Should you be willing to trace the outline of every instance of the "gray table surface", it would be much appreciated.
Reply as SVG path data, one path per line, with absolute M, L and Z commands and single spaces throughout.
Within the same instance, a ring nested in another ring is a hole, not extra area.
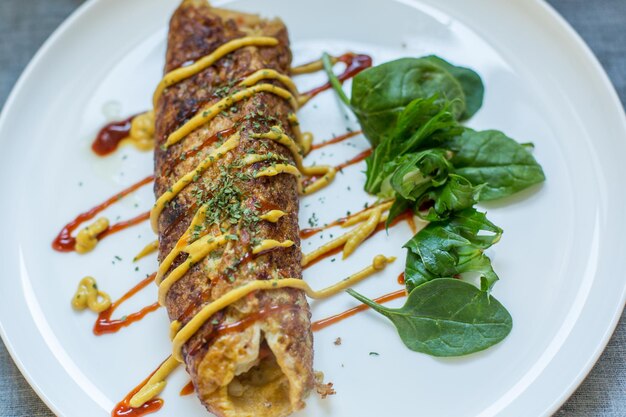
M 0 105 L 4 102 L 19 75 L 32 56 L 47 37 L 84 0 L 0 0 Z M 549 0 L 551 4 L 569 21 L 588 43 L 608 73 L 618 92 L 622 103 L 626 103 L 626 0 Z M 556 416 L 591 416 L 626 417 L 626 313 L 624 313 L 616 331 L 602 356 L 587 378 L 574 394 L 556 414 Z M 12 361 L 4 346 L 0 340 L 0 417 L 47 417 L 53 415 L 32 390 Z

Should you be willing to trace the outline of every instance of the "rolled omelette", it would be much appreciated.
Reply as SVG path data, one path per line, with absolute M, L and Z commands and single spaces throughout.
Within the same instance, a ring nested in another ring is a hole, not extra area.
M 237 39 L 252 38 L 251 45 L 238 47 L 195 74 L 165 85 L 155 97 L 156 144 L 155 155 L 155 197 L 164 204 L 155 221 L 159 237 L 160 293 L 172 324 L 173 334 L 185 326 L 204 306 L 249 281 L 302 277 L 298 219 L 299 199 L 299 178 L 284 167 L 296 164 L 293 144 L 260 137 L 271 132 L 290 138 L 299 146 L 294 101 L 274 87 L 290 92 L 289 81 L 273 75 L 289 74 L 291 55 L 287 30 L 281 21 L 214 8 L 205 0 L 184 0 L 172 17 L 168 38 L 165 73 L 187 68 Z M 314 385 L 312 337 L 309 306 L 301 290 L 287 288 L 253 292 L 210 317 L 183 345 L 181 354 L 198 396 L 208 410 L 218 416 L 285 416 L 303 407 L 305 398 Z M 207 121 L 181 135 L 181 127 L 203 115 Z M 243 85 L 242 81 L 254 74 L 260 76 Z M 254 42 L 260 38 L 274 38 L 273 42 Z M 270 85 L 255 91 L 249 87 Z

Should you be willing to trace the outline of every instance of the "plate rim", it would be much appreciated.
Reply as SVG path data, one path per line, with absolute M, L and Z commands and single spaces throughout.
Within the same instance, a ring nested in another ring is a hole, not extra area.
M 106 0 L 87 0 L 66 17 L 63 21 L 50 35 L 39 48 L 25 67 L 12 88 L 0 112 L 0 133 L 3 129 L 13 105 L 31 74 L 43 58 L 57 42 L 59 38 L 87 13 L 92 8 Z M 546 13 L 557 29 L 564 31 L 568 38 L 593 67 L 595 74 L 603 84 L 604 89 L 602 93 L 607 94 L 606 98 L 611 100 L 613 109 L 624 109 L 616 90 L 603 66 L 589 46 L 575 29 L 571 25 L 551 4 L 544 0 L 533 0 L 526 5 L 537 8 L 538 12 Z M 604 334 L 597 342 L 593 354 L 581 362 L 580 372 L 562 391 L 561 395 L 553 401 L 551 405 L 546 404 L 544 415 L 549 415 L 555 412 L 565 403 L 584 381 L 605 350 L 618 325 L 621 316 L 626 306 L 626 282 L 622 291 L 621 303 L 615 306 L 610 322 L 606 323 Z M 29 367 L 23 359 L 23 355 L 19 353 L 13 344 L 12 339 L 7 333 L 0 317 L 0 336 L 11 358 L 32 389 L 53 413 L 57 415 L 63 415 L 56 402 L 46 394 L 29 371 Z M 419 0 L 386 0 L 402 3 L 413 3 L 420 4 Z M 215 3 L 219 6 L 230 3 L 235 0 L 216 0 Z M 626 134 L 626 116 L 622 121 L 622 131 Z
M 5 102 L 0 110 L 0 133 L 4 128 L 4 126 L 7 122 L 9 112 L 31 74 L 43 58 L 62 35 L 66 31 L 78 20 L 101 0 L 87 0 L 67 16 L 61 23 L 45 40 L 33 56 L 20 74 L 15 84 L 12 88 Z M 44 403 L 55 415 L 62 416 L 62 411 L 48 395 L 44 392 L 28 369 L 25 363 L 7 334 L 1 318 L 0 319 L 0 338 L 14 363 L 31 388 Z
M 592 355 L 588 358 L 578 374 L 577 378 L 568 385 L 559 398 L 554 400 L 550 408 L 546 409 L 545 415 L 551 415 L 557 412 L 562 406 L 575 392 L 586 379 L 593 368 L 597 363 L 615 332 L 620 319 L 626 307 L 626 283 L 623 287 L 621 305 L 617 306 L 602 338 L 597 345 Z M 613 108 L 625 110 L 615 88 L 606 71 L 593 51 L 583 38 L 563 16 L 546 0 L 535 0 L 535 3 L 547 13 L 567 34 L 594 67 L 596 73 L 600 76 L 601 80 L 613 103 Z M 626 116 L 622 120 L 623 130 L 626 130 Z

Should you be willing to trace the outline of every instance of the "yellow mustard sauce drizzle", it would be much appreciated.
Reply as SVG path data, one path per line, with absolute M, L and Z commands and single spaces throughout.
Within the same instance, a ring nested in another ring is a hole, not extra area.
M 202 110 L 186 123 L 171 134 L 166 141 L 165 146 L 168 147 L 178 142 L 190 133 L 211 120 L 226 108 L 230 107 L 235 103 L 250 97 L 255 94 L 261 92 L 268 92 L 276 95 L 288 101 L 293 109 L 297 109 L 299 106 L 297 98 L 299 94 L 296 86 L 289 77 L 272 69 L 262 69 L 257 71 L 240 82 L 237 86 L 247 87 L 245 90 L 238 91 L 233 94 Z M 257 84 L 259 81 L 269 79 L 277 80 L 287 87 L 289 91 L 271 84 Z M 307 140 L 313 140 L 309 133 Z M 298 139 L 302 136 L 298 133 Z
M 349 217 L 340 225 L 342 228 L 346 228 L 362 222 L 370 217 L 373 210 L 380 208 L 384 213 L 391 208 L 394 202 L 394 200 L 383 202 L 369 208 L 369 209 L 356 214 Z
M 175 320 L 170 323 L 170 340 L 172 340 L 181 328 L 181 322 L 177 320 Z
M 177 267 L 165 278 L 160 283 L 158 289 L 158 301 L 164 307 L 167 293 L 172 286 L 194 265 L 206 257 L 210 252 L 227 243 L 228 239 L 227 235 L 221 235 L 216 237 L 212 236 L 206 236 L 185 247 L 181 252 L 185 252 L 189 255 L 183 263 Z
M 266 139 L 271 140 L 280 144 L 286 147 L 291 153 L 293 157 L 296 161 L 296 165 L 301 172 L 303 171 L 302 162 L 302 156 L 301 151 L 295 141 L 284 133 L 284 131 L 278 126 L 272 126 L 268 132 L 264 133 L 255 133 L 251 134 L 251 137 L 257 139 Z
M 360 244 L 374 231 L 381 220 L 382 212 L 382 208 L 378 207 L 373 209 L 368 219 L 352 233 L 349 236 L 344 246 L 343 253 L 343 259 L 344 259 L 353 253 Z
M 288 101 L 293 108 L 297 110 L 298 106 L 295 98 L 289 91 L 271 84 L 258 84 L 251 87 L 246 88 L 233 94 L 202 110 L 179 128 L 168 136 L 165 145 L 166 148 L 179 142 L 192 132 L 210 121 L 224 110 L 231 107 L 236 103 L 252 96 L 257 93 L 266 92 L 274 94 Z
M 316 72 L 321 70 L 324 68 L 322 59 L 319 59 L 310 63 L 304 64 L 299 66 L 293 67 L 289 70 L 291 75 L 301 75 Z M 331 63 L 334 64 L 338 62 L 338 59 L 335 57 L 331 57 Z
M 258 217 L 262 220 L 269 221 L 267 222 L 275 223 L 286 214 L 288 214 L 281 210 L 270 210 L 270 211 Z
M 239 142 L 239 133 L 236 133 L 216 149 L 206 158 L 192 171 L 188 173 L 178 180 L 174 185 L 158 198 L 150 213 L 150 219 L 153 230 L 156 233 L 158 229 L 158 219 L 166 204 L 168 203 L 183 189 L 202 173 L 218 159 L 222 157 L 231 150 L 238 146 Z
M 174 247 L 158 267 L 157 274 L 155 277 L 155 281 L 158 286 L 160 284 L 164 275 L 170 268 L 174 260 L 191 241 L 192 233 L 197 226 L 201 226 L 205 222 L 208 205 L 203 205 L 196 213 L 190 225 L 177 242 Z M 197 237 L 203 237 L 208 231 L 205 231 Z
M 98 235 L 108 229 L 109 225 L 109 219 L 102 217 L 97 219 L 94 223 L 80 230 L 77 235 L 74 248 L 77 253 L 84 254 L 93 250 L 98 245 Z
M 314 96 L 305 94 L 303 95 L 298 96 L 297 101 L 297 103 L 299 107 L 304 107 L 302 106 L 306 105 L 313 97 Z
M 155 143 L 155 118 L 154 111 L 152 110 L 134 117 L 131 122 L 131 127 L 129 132 L 129 136 L 121 140 L 120 145 L 130 144 L 142 151 L 148 151 L 154 149 Z
M 265 154 L 264 155 L 260 154 L 249 154 L 244 157 L 241 161 L 241 165 L 243 166 L 252 165 L 252 164 L 268 160 L 276 159 L 276 157 Z
M 302 175 L 308 176 L 323 175 L 311 184 L 305 187 L 301 184 L 302 194 L 310 194 L 328 185 L 334 178 L 336 174 L 335 168 L 327 165 L 323 165 L 307 167 L 303 166 L 303 158 L 295 141 L 284 133 L 280 126 L 273 126 L 267 133 L 257 134 L 250 135 L 254 138 L 269 139 L 281 144 L 290 150 L 296 162 L 296 166 Z M 301 182 L 301 177 L 298 178 Z
M 288 120 L 293 131 L 295 139 L 298 144 L 302 149 L 303 155 L 307 155 L 310 151 L 312 146 L 313 139 L 313 135 L 309 132 L 302 133 L 300 127 L 298 119 L 295 113 L 288 113 Z
M 100 313 L 110 307 L 111 303 L 110 296 L 106 293 L 99 290 L 95 279 L 91 276 L 87 276 L 80 281 L 71 303 L 73 308 L 76 310 L 83 310 L 87 308 L 96 313 Z
M 240 86 L 251 87 L 257 83 L 262 80 L 272 79 L 280 81 L 284 85 L 285 85 L 294 97 L 297 97 L 299 94 L 297 88 L 295 84 L 291 79 L 291 78 L 272 69 L 262 69 L 257 71 L 251 75 L 247 77 L 239 83 Z
M 133 259 L 133 262 L 136 262 L 141 259 L 157 251 L 159 246 L 159 242 L 160 241 L 156 240 L 152 242 L 151 242 L 144 247 Z
M 165 380 L 179 365 L 179 362 L 170 356 L 150 378 L 147 382 L 131 399 L 129 403 L 131 407 L 136 408 L 140 407 L 148 401 L 160 394 L 167 384 Z
M 384 269 L 386 265 L 394 261 L 394 257 L 386 257 L 378 254 L 374 259 L 371 265 L 333 285 L 318 291 L 313 290 L 307 283 L 300 279 L 294 278 L 290 278 L 261 281 L 252 281 L 230 291 L 204 307 L 183 327 L 178 332 L 172 341 L 173 345 L 173 353 L 172 357 L 182 362 L 182 356 L 181 351 L 182 347 L 202 326 L 207 320 L 217 312 L 255 291 L 262 290 L 269 290 L 283 288 L 294 288 L 302 290 L 310 297 L 316 299 L 326 298 L 336 294 L 350 287 L 375 273 Z
M 153 104 L 155 108 L 159 98 L 165 89 L 185 79 L 192 77 L 212 65 L 223 57 L 240 48 L 248 46 L 274 46 L 278 45 L 278 40 L 270 37 L 242 37 L 244 38 L 235 39 L 222 45 L 210 54 L 202 58 L 188 66 L 176 69 L 166 74 L 157 87 L 153 97 Z
M 270 239 L 262 240 L 260 244 L 253 247 L 252 253 L 257 254 L 277 247 L 286 248 L 293 246 L 294 242 L 290 240 L 286 240 L 282 242 L 276 240 Z
M 255 178 L 259 178 L 263 176 L 275 176 L 284 173 L 289 174 L 295 176 L 298 180 L 298 191 L 300 195 L 304 194 L 301 179 L 302 176 L 299 170 L 294 165 L 286 164 L 276 164 L 258 171 L 254 176 Z
M 380 222 L 386 221 L 387 216 L 382 214 L 391 208 L 392 202 L 388 202 L 374 207 L 348 220 L 342 227 L 347 227 L 365 221 L 362 225 L 353 229 L 346 233 L 331 241 L 326 243 L 312 252 L 303 256 L 301 265 L 305 266 L 326 253 L 344 245 L 343 254 L 344 259 L 354 252 L 359 245 L 372 233 Z

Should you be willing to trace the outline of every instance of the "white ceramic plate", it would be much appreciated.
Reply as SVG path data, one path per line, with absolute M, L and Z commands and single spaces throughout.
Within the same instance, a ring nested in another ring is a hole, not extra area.
M 325 50 L 334 53 L 354 50 L 373 54 L 377 63 L 400 56 L 436 53 L 454 62 L 474 68 L 483 76 L 487 89 L 484 106 L 469 124 L 476 129 L 498 128 L 521 141 L 533 141 L 548 178 L 546 184 L 500 204 L 485 206 L 491 219 L 506 230 L 503 239 L 490 253 L 501 279 L 494 292 L 514 317 L 514 330 L 503 343 L 484 352 L 461 359 L 436 359 L 406 350 L 390 324 L 370 311 L 315 334 L 315 366 L 334 382 L 338 394 L 324 401 L 312 398 L 302 416 L 529 416 L 550 414 L 572 393 L 601 353 L 623 309 L 626 285 L 623 276 L 625 198 L 621 179 L 625 178 L 626 130 L 623 111 L 603 71 L 578 36 L 541 1 L 455 0 L 317 0 L 239 0 L 218 2 L 236 9 L 283 17 L 290 29 L 296 63 L 316 58 Z M 79 278 L 91 273 L 115 299 L 156 266 L 154 257 L 141 261 L 137 272 L 131 256 L 153 237 L 145 224 L 103 241 L 94 253 L 84 256 L 52 252 L 49 244 L 61 226 L 78 213 L 151 172 L 151 155 L 125 148 L 105 160 L 90 154 L 89 145 L 98 128 L 110 117 L 146 110 L 163 65 L 167 22 L 178 0 L 91 0 L 68 19 L 37 54 L 14 89 L 0 121 L 0 176 L 3 186 L 0 295 L 0 320 L 2 337 L 24 375 L 47 404 L 60 416 L 107 416 L 114 405 L 170 352 L 166 317 L 163 310 L 114 335 L 96 337 L 90 332 L 94 316 L 74 313 L 68 304 Z M 398 288 L 395 278 L 402 268 L 404 255 L 399 246 L 411 235 L 403 225 L 370 241 L 347 262 L 327 262 L 306 271 L 305 278 L 317 288 L 360 268 L 377 252 L 402 256 L 387 272 L 357 286 L 359 291 L 373 297 Z M 368 199 L 361 190 L 364 178 L 358 167 L 351 167 L 327 191 L 302 201 L 302 226 L 314 211 L 322 223 L 359 208 Z M 321 140 L 344 131 L 355 122 L 347 121 L 332 93 L 324 93 L 301 112 L 301 123 Z M 183 370 L 176 371 L 165 390 L 162 416 L 207 415 L 194 396 L 180 397 L 177 393 L 188 380 Z M 105 213 L 111 218 L 127 218 L 152 206 L 150 186 Z M 309 160 L 344 161 L 366 147 L 363 137 L 313 154 Z M 328 301 L 311 303 L 315 320 L 357 304 L 345 294 Z M 120 315 L 152 302 L 156 292 L 152 286 L 119 310 Z M 298 79 L 303 89 L 324 80 L 321 74 Z M 303 244 L 304 252 L 323 241 L 318 236 Z M 338 335 L 344 340 L 340 347 L 332 343 Z

